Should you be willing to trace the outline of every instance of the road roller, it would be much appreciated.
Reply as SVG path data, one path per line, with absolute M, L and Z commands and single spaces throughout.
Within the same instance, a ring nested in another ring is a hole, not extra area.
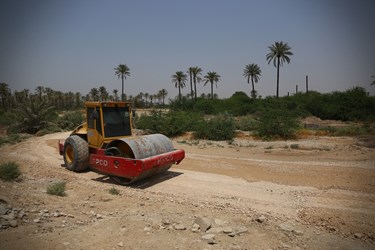
M 160 134 L 155 134 L 140 136 L 133 136 L 132 120 L 133 116 L 130 103 L 124 102 L 94 101 L 96 102 L 85 102 L 85 113 L 86 121 L 73 130 L 69 137 L 63 142 L 58 141 L 59 147 L 59 152 L 63 157 L 65 167 L 69 170 L 76 172 L 81 172 L 89 169 L 111 177 L 115 181 L 123 185 L 127 185 L 145 178 L 147 178 L 166 171 L 174 164 L 178 164 L 185 158 L 185 152 L 181 149 L 175 149 L 170 139 L 164 135 Z

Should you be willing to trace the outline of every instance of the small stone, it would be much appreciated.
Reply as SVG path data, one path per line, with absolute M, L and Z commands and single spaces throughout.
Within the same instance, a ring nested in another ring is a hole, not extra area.
M 279 228 L 287 232 L 292 232 L 294 229 L 292 225 L 286 223 L 282 223 L 278 225 Z
M 186 226 L 182 224 L 178 224 L 174 225 L 175 230 L 186 230 Z
M 212 228 L 212 226 L 210 229 L 206 231 L 206 233 L 211 234 L 218 234 L 223 232 L 223 228 L 221 227 L 216 227 Z
M 192 227 L 192 232 L 198 232 L 200 228 L 200 226 L 198 224 L 194 223 Z
M 17 227 L 18 225 L 17 220 L 11 220 L 10 222 L 10 226 L 13 227 Z
M 163 219 L 162 222 L 163 225 L 170 225 L 171 223 L 172 222 L 168 219 Z
M 228 234 L 233 232 L 233 229 L 230 227 L 224 227 L 223 230 L 224 233 Z
M 0 203 L 0 216 L 3 215 L 5 215 L 8 211 L 8 207 L 7 209 L 4 205 L 3 207 Z
M 201 238 L 207 241 L 208 244 L 215 244 L 215 239 L 216 235 L 212 234 L 205 234 L 207 235 L 203 235 Z
M 151 231 L 153 229 L 149 226 L 146 226 L 146 228 L 145 226 L 143 230 L 146 231 Z
M 256 220 L 257 222 L 262 223 L 266 220 L 266 217 L 263 215 L 259 216 Z
M 225 224 L 225 222 L 219 219 L 214 219 L 214 223 L 218 226 L 224 226 Z
M 26 216 L 26 213 L 24 211 L 20 211 L 18 215 L 18 218 L 21 219 L 25 216 Z
M 10 221 L 2 219 L 1 218 L 0 225 L 1 223 L 2 227 L 6 227 L 5 228 L 10 226 Z
M 15 214 L 13 213 L 9 213 L 11 214 L 3 215 L 0 217 L 2 218 L 9 221 L 15 219 Z
M 238 228 L 233 232 L 236 232 L 234 233 L 238 235 L 243 234 L 249 231 L 248 230 L 246 227 L 240 227 Z
M 211 226 L 211 224 L 210 220 L 206 217 L 197 217 L 195 221 L 193 222 L 199 225 L 200 229 L 202 232 L 206 232 Z
M 34 219 L 33 222 L 36 223 L 40 223 L 41 222 L 40 219 Z
M 292 231 L 295 235 L 300 236 L 304 235 L 303 234 L 303 232 L 299 230 L 294 230 Z
M 364 236 L 360 233 L 356 233 L 355 232 L 354 237 L 359 239 L 363 237 Z
M 227 235 L 231 237 L 237 236 L 236 235 L 236 233 L 234 232 L 232 232 Z
M 96 218 L 99 219 L 103 219 L 103 216 L 100 214 L 96 214 Z
M 120 247 L 123 247 L 124 245 L 124 243 L 122 241 L 118 243 L 119 248 Z

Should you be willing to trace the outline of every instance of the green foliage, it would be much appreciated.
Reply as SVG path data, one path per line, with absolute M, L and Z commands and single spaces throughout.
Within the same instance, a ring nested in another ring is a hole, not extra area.
M 21 174 L 18 164 L 14 162 L 6 162 L 8 163 L 4 163 L 0 164 L 0 178 L 6 181 L 11 181 L 17 179 Z
M 0 146 L 2 146 L 4 144 L 15 144 L 27 139 L 30 138 L 30 135 L 26 134 L 11 134 L 4 137 L 0 137 Z
M 113 195 L 119 195 L 120 193 L 116 188 L 112 187 L 112 188 L 108 190 L 109 193 Z
M 196 129 L 193 136 L 197 139 L 219 140 L 230 140 L 234 138 L 235 134 L 235 123 L 233 118 L 227 114 L 223 114 L 206 121 L 203 120 L 197 123 Z
M 15 116 L 14 112 L 10 111 L 8 111 L 0 110 L 0 124 L 3 125 L 8 126 L 13 124 L 16 116 Z
M 368 130 L 365 130 L 367 129 L 363 127 L 349 126 L 347 127 L 329 127 L 327 130 L 328 134 L 332 136 L 359 136 L 368 134 Z
M 9 130 L 14 133 L 27 133 L 34 134 L 40 130 L 49 127 L 47 126 L 55 125 L 51 121 L 55 119 L 57 115 L 54 111 L 54 107 L 50 105 L 44 101 L 34 101 L 36 102 L 19 103 L 17 107 L 14 111 L 16 115 L 13 125 L 9 127 Z
M 259 118 L 256 130 L 256 134 L 260 137 L 266 140 L 277 138 L 281 138 L 286 139 L 294 138 L 296 132 L 299 127 L 299 123 L 296 116 L 291 112 L 285 109 L 269 109 L 271 110 L 262 112 Z
M 66 195 L 65 192 L 66 183 L 64 181 L 60 181 L 52 184 L 47 187 L 47 194 L 59 196 L 64 196 Z
M 248 115 L 246 116 L 238 117 L 235 123 L 236 129 L 244 131 L 252 131 L 256 129 L 257 127 L 257 120 L 252 116 Z
M 375 96 L 369 96 L 365 89 L 361 87 L 355 87 L 351 89 L 344 92 L 338 92 L 338 91 L 326 94 L 321 94 L 317 92 L 309 93 L 305 100 L 305 109 L 312 114 L 322 119 L 327 119 L 347 121 L 375 121 Z
M 59 127 L 64 130 L 72 130 L 84 122 L 84 117 L 81 111 L 79 110 L 76 111 L 70 111 L 66 112 L 62 115 L 58 117 L 57 122 L 56 122 Z
M 143 115 L 138 119 L 136 123 L 136 127 L 140 129 L 147 130 L 151 133 L 160 133 L 171 137 L 179 135 L 187 131 L 192 131 L 196 125 L 197 122 L 204 120 L 202 116 L 198 114 L 193 112 L 177 111 L 173 111 L 166 113 L 159 111 L 153 110 L 150 115 Z

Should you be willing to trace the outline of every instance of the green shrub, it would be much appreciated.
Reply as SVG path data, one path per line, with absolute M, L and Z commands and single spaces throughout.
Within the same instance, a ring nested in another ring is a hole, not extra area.
M 20 176 L 21 174 L 18 164 L 14 162 L 7 162 L 9 163 L 4 163 L 0 165 L 0 178 L 6 181 L 10 181 L 14 180 Z
M 236 129 L 244 131 L 251 131 L 255 130 L 257 126 L 257 122 L 255 118 L 251 116 L 247 115 L 249 116 L 243 116 L 238 118 L 235 122 Z
M 44 101 L 34 101 L 32 102 L 22 103 L 18 103 L 16 109 L 13 111 L 16 115 L 15 122 L 9 128 L 10 131 L 14 133 L 25 133 L 34 134 L 38 132 L 39 130 L 47 128 L 53 124 L 51 121 L 55 120 L 57 116 L 56 112 L 54 111 L 54 107 Z
M 52 184 L 47 187 L 47 194 L 59 196 L 65 196 L 65 189 L 66 183 L 64 181 L 60 181 Z
M 78 111 L 70 111 L 66 112 L 61 116 L 57 119 L 57 124 L 61 129 L 66 130 L 72 130 L 78 126 L 83 123 L 84 117 L 84 116 L 81 111 L 77 110 Z
M 365 128 L 361 127 L 351 126 L 347 126 L 349 127 L 328 127 L 327 132 L 328 130 L 329 135 L 334 136 L 356 136 L 365 135 L 367 134 L 367 130 Z
M 288 139 L 294 138 L 298 128 L 299 128 L 299 123 L 297 117 L 291 112 L 285 109 L 270 109 L 272 110 L 262 112 L 259 118 L 256 130 L 256 134 L 260 137 L 266 140 L 277 138 Z
M 194 138 L 199 139 L 218 140 L 216 141 L 225 140 L 232 140 L 235 135 L 235 125 L 234 120 L 231 116 L 227 115 L 220 115 L 213 118 L 208 121 L 203 120 L 197 123 L 195 132 L 194 133 Z
M 197 113 L 192 112 L 180 111 L 172 111 L 167 113 L 163 113 L 160 111 L 152 111 L 150 115 L 143 115 L 138 119 L 136 123 L 136 127 L 140 129 L 147 130 L 151 133 L 160 133 L 171 137 L 179 135 L 185 132 L 194 130 L 196 125 L 199 121 L 203 121 L 203 117 Z
M 292 149 L 299 149 L 299 147 L 300 149 L 299 144 L 291 144 L 290 147 Z
M 0 137 L 0 146 L 4 145 L 2 144 L 7 144 L 7 143 L 11 144 L 15 144 L 27 139 L 31 137 L 29 134 L 12 134 L 2 137 Z
M 115 188 L 113 186 L 110 190 L 109 188 L 109 193 L 113 195 L 119 195 L 119 191 Z
M 14 111 L 1 111 L 0 116 L 0 124 L 2 125 L 9 126 L 15 123 L 16 119 L 16 115 Z

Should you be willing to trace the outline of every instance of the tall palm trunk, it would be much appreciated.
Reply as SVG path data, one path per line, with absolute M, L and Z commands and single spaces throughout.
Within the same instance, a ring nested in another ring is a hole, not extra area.
M 179 104 L 181 104 L 181 87 L 179 82 Z
M 213 101 L 213 82 L 211 82 L 211 98 Z
M 124 75 L 122 75 L 122 90 L 121 94 L 122 92 L 121 97 L 121 101 L 124 101 Z
M 278 57 L 277 64 L 277 84 L 276 97 L 279 98 L 279 73 L 280 61 L 280 57 Z
M 251 95 L 254 99 L 255 97 L 255 93 L 254 80 L 255 79 L 251 78 L 252 84 L 252 91 Z
M 193 100 L 194 93 L 193 95 L 193 90 L 192 77 L 192 73 L 193 72 L 189 71 L 190 81 L 191 93 L 191 97 Z
M 196 84 L 196 78 L 194 78 L 194 93 L 195 101 L 197 99 L 197 95 Z

